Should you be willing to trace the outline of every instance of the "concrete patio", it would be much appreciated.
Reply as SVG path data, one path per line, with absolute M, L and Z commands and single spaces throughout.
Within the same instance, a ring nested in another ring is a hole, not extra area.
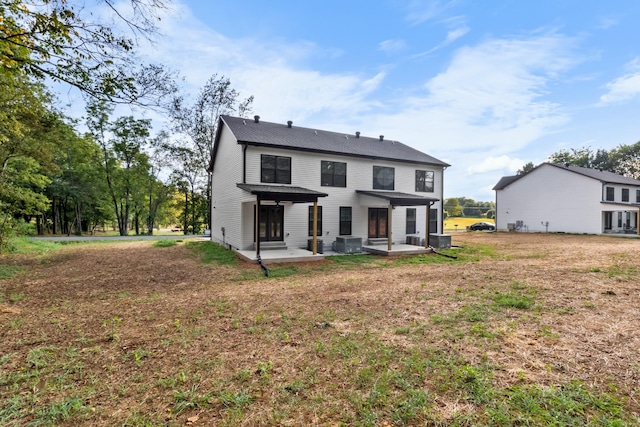
M 325 250 L 323 254 L 313 255 L 311 251 L 303 248 L 288 248 L 284 249 L 273 249 L 261 250 L 260 254 L 263 264 L 305 262 L 319 261 L 324 260 L 326 256 L 348 256 L 349 254 L 338 253 L 330 250 Z M 420 246 L 404 244 L 394 244 L 390 252 L 386 245 L 372 245 L 362 246 L 363 252 L 360 254 L 370 254 L 386 256 L 413 255 L 424 254 L 432 251 Z M 237 250 L 236 253 L 243 259 L 247 261 L 257 263 L 256 250 Z

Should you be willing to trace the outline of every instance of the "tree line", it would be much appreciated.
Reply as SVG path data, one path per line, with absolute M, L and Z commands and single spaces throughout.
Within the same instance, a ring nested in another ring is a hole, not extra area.
M 610 150 L 602 149 L 593 150 L 589 147 L 575 148 L 559 150 L 548 157 L 547 161 L 551 163 L 564 164 L 607 171 L 631 178 L 640 180 L 640 142 L 630 145 L 622 144 Z M 518 176 L 527 173 L 536 167 L 532 162 L 529 162 L 517 171 Z
M 476 217 L 495 218 L 495 202 L 489 202 L 475 201 L 474 199 L 463 197 L 458 197 L 456 198 L 447 198 L 444 202 L 444 209 L 446 217 Z
M 121 234 L 151 234 L 158 224 L 180 224 L 185 233 L 200 233 L 210 222 L 211 189 L 208 174 L 219 115 L 224 114 L 250 115 L 253 96 L 242 100 L 226 76 L 212 75 L 192 102 L 186 99 L 179 87 L 180 76 L 161 64 L 144 64 L 136 55 L 137 39 L 157 37 L 155 23 L 169 3 L 163 0 L 129 0 L 128 4 L 96 0 L 90 6 L 106 8 L 113 18 L 122 21 L 131 33 L 120 34 L 95 19 L 82 3 L 69 0 L 48 0 L 42 1 L 0 0 L 0 251 L 6 248 L 12 236 L 29 232 L 61 234 L 83 234 L 111 225 Z M 78 89 L 87 100 L 84 119 L 71 119 L 61 112 L 48 86 L 52 80 Z M 116 114 L 119 105 L 129 105 L 141 109 L 152 109 L 168 118 L 169 128 L 155 133 L 150 120 Z

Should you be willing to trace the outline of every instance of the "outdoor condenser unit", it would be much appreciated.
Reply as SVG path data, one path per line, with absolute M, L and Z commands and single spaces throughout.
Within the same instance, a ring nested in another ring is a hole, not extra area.
M 360 237 L 344 236 L 337 236 L 336 239 L 336 252 L 349 254 L 362 252 L 362 240 Z

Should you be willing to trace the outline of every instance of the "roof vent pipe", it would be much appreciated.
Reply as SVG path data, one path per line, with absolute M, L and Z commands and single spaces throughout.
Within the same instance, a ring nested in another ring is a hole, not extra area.
M 287 126 L 288 128 L 292 128 L 292 126 L 293 122 L 291 121 L 287 121 Z
M 384 139 L 384 135 L 380 135 L 379 138 L 380 141 L 383 141 Z
M 355 134 L 357 139 L 358 138 L 360 137 L 360 133 L 358 130 Z
M 254 121 L 255 123 L 259 123 L 260 117 L 259 115 L 255 115 L 254 117 Z
M 570 165 L 570 164 L 571 163 L 567 162 L 563 164 L 565 165 L 564 166 L 568 168 Z

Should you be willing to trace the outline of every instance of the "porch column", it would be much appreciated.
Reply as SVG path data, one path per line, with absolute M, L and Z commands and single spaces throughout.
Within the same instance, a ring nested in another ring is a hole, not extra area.
M 315 255 L 317 254 L 317 221 L 318 207 L 317 200 L 315 200 L 313 206 L 313 222 L 312 243 L 312 254 Z
M 426 213 L 425 232 L 425 248 L 429 249 L 429 229 L 430 209 L 430 205 L 428 204 L 424 207 L 426 207 Z
M 390 204 L 388 207 L 387 231 L 388 237 L 388 251 L 391 252 L 392 248 L 392 216 L 393 206 Z
M 260 213 L 260 196 L 257 196 L 256 212 L 255 219 L 255 223 L 256 255 L 257 259 L 260 255 L 260 238 L 259 227 L 260 221 L 259 217 Z

